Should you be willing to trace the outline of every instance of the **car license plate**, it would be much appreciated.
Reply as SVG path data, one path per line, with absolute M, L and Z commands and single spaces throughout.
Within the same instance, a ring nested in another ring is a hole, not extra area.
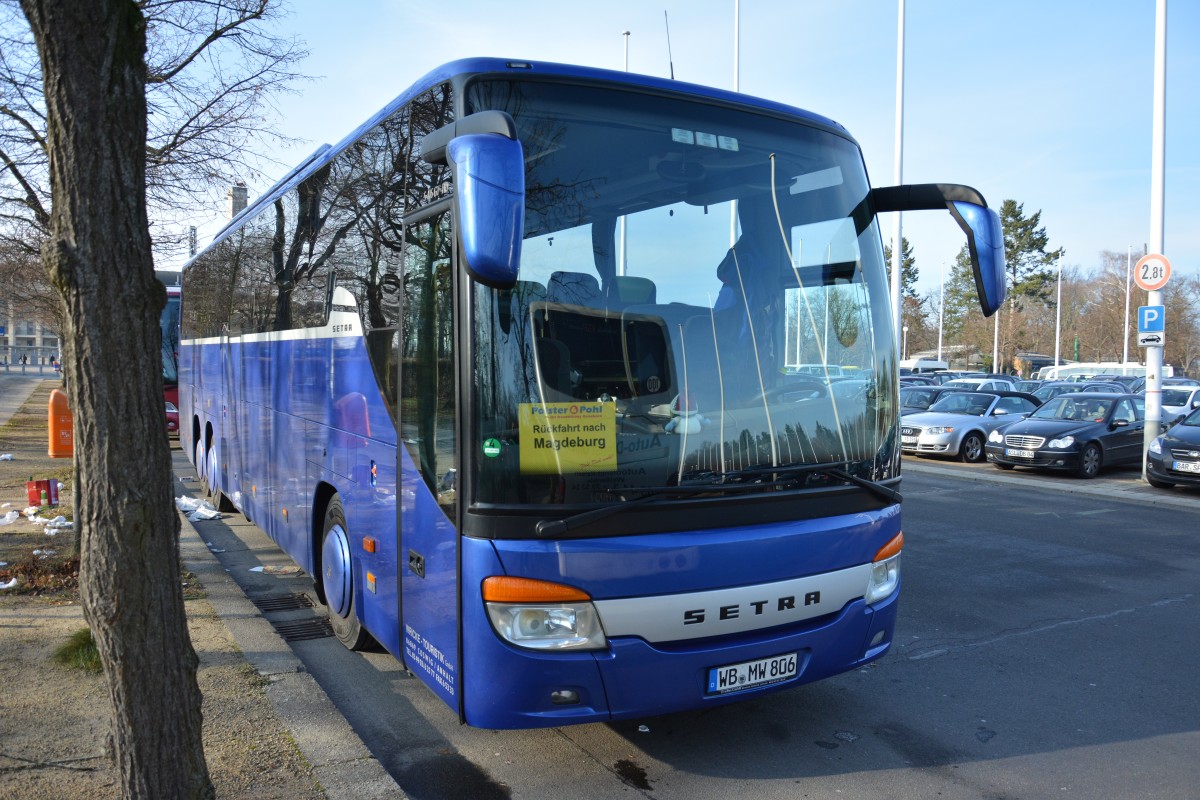
M 722 694 L 775 683 L 794 677 L 798 674 L 798 654 L 794 652 L 778 656 L 709 669 L 707 690 L 709 694 Z
M 1006 449 L 1005 454 L 1007 457 L 1031 459 L 1035 457 L 1035 451 L 1018 449 Z
M 917 444 L 919 437 L 915 436 L 902 436 L 901 439 L 902 444 L 909 444 L 913 445 Z
M 1200 473 L 1200 462 L 1194 462 L 1174 461 L 1172 467 L 1173 470 L 1181 472 Z

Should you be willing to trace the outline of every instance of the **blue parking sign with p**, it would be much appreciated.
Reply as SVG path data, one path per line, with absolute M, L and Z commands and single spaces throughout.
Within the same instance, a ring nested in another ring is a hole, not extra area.
M 1165 307 L 1161 305 L 1143 306 L 1138 308 L 1138 333 L 1151 332 L 1164 332 L 1165 328 L 1165 315 L 1164 311 Z

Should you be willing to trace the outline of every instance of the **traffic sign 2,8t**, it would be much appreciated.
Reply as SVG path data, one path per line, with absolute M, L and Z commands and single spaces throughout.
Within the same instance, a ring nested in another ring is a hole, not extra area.
M 1134 280 L 1138 287 L 1146 291 L 1156 291 L 1162 289 L 1169 279 L 1171 272 L 1171 265 L 1169 261 L 1164 255 L 1152 253 L 1144 256 L 1138 261 L 1134 268 Z

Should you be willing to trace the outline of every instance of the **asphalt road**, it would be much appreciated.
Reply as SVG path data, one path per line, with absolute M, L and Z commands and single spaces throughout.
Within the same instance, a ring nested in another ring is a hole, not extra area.
M 351 654 L 326 635 L 292 642 L 292 649 L 410 798 L 553 798 L 557 800 L 645 797 L 687 800 L 718 798 L 1197 798 L 1200 781 L 1200 684 L 1195 679 L 1200 557 L 1196 542 L 1200 493 L 1152 491 L 1131 471 L 1108 473 L 1096 481 L 998 472 L 993 467 L 905 461 L 903 602 L 894 648 L 881 662 L 852 673 L 760 700 L 701 713 L 538 731 L 485 731 L 459 726 L 455 716 L 387 653 Z M 253 598 L 304 593 L 311 581 L 286 573 L 287 559 L 255 528 L 239 518 L 197 524 L 216 555 Z M 270 620 L 320 621 L 316 611 L 266 612 Z

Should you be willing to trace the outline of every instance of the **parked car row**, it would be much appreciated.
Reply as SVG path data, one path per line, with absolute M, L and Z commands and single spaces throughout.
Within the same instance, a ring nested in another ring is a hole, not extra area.
M 976 391 L 954 386 L 902 386 L 901 450 L 904 454 L 954 457 L 965 462 L 987 461 L 1003 471 L 1018 468 L 1069 472 L 1083 478 L 1094 478 L 1103 468 L 1124 465 L 1141 466 L 1145 436 L 1145 396 L 1124 391 L 1116 392 L 1102 382 L 1073 384 L 1086 391 L 1064 388 L 1056 383 L 1043 385 L 1044 392 Z M 1200 487 L 1200 385 L 1177 384 L 1163 389 L 1161 430 L 1146 456 L 1147 479 L 1152 486 L 1168 489 L 1177 485 Z

